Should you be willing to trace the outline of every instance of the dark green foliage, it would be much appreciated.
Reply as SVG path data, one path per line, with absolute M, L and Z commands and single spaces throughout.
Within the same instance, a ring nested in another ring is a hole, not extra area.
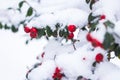
M 53 33 L 51 28 L 48 26 L 46 26 L 46 30 L 48 38 L 49 37 L 51 37 Z
M 13 24 L 11 28 L 12 32 L 16 33 L 17 31 L 18 33 L 18 28 L 16 28 Z
M 6 23 L 4 26 L 5 31 L 6 30 L 10 29 L 10 25 L 9 27 Z
M 96 61 L 94 62 L 93 62 L 92 66 L 95 67 L 96 67 L 97 63 Z
M 114 28 L 115 24 L 108 20 L 109 21 L 104 22 L 104 25 L 107 27 Z
M 99 22 L 94 22 L 96 23 L 91 23 L 90 26 L 90 32 L 93 31 L 95 31 L 96 27 L 98 23 Z
M 103 43 L 104 49 L 109 49 L 112 45 L 114 43 L 114 39 L 113 35 L 107 32 L 105 35 L 104 42 Z
M 60 30 L 59 32 L 59 36 L 62 37 L 63 37 L 64 33 L 64 30 Z
M 8 24 L 2 25 L 2 23 L 0 23 L 0 29 L 10 30 L 14 33 L 16 33 L 18 31 L 18 27 L 17 29 L 14 25 L 10 26 L 6 25 Z
M 90 1 L 91 0 L 86 0 L 87 5 Z
M 91 0 L 91 1 L 89 6 L 92 11 L 92 7 L 95 2 L 95 0 Z
M 29 16 L 31 16 L 33 13 L 33 8 L 31 7 L 29 7 L 27 12 L 26 17 Z
M 93 19 L 94 20 L 100 16 L 93 16 L 91 12 L 88 17 L 88 23 L 93 23 Z M 96 22 L 97 22 L 97 21 L 96 20 Z
M 119 57 L 120 59 L 120 47 L 118 45 L 115 49 L 115 55 Z
M 0 23 L 0 29 L 4 28 L 3 27 L 2 23 Z
M 18 5 L 20 9 L 23 5 L 23 3 L 26 1 L 21 1 Z
M 57 30 L 54 30 L 52 35 L 54 36 L 52 37 L 57 37 L 58 33 L 57 34 Z
M 44 28 L 40 29 L 36 29 L 38 30 L 38 38 L 42 38 L 41 37 L 46 35 L 45 30 Z

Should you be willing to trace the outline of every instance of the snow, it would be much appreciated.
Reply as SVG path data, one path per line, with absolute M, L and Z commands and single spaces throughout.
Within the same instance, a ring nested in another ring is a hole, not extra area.
M 89 78 L 93 80 L 116 80 L 120 79 L 120 78 L 118 74 L 120 74 L 120 67 L 119 69 L 120 63 L 120 61 L 116 60 L 117 58 L 114 59 L 113 64 L 107 61 L 106 57 L 107 55 L 106 51 L 100 48 L 95 48 L 94 50 L 90 43 L 87 43 L 87 40 L 85 40 L 87 32 L 82 32 L 78 33 L 78 36 L 80 40 L 79 45 L 75 43 L 76 51 L 73 47 L 73 45 L 65 44 L 60 44 L 60 43 L 50 39 L 50 43 L 46 44 L 48 43 L 43 39 L 39 40 L 34 40 L 27 45 L 25 45 L 25 40 L 28 35 L 25 35 L 22 28 L 21 27 L 19 32 L 15 34 L 8 31 L 1 30 L 0 33 L 1 38 L 0 41 L 0 60 L 1 66 L 0 71 L 0 79 L 3 80 L 23 80 L 25 79 L 25 75 L 28 70 L 27 68 L 31 68 L 35 62 L 40 62 L 35 59 L 37 55 L 42 53 L 44 49 L 45 54 L 43 60 L 42 59 L 42 64 L 31 72 L 28 77 L 33 80 L 41 80 L 39 79 L 46 80 L 52 80 L 52 74 L 53 74 L 56 67 L 57 66 L 59 66 L 62 70 L 67 78 L 63 78 L 63 80 L 76 80 L 77 77 L 81 75 L 86 78 L 88 79 Z M 62 29 L 65 25 L 74 24 L 80 28 L 86 25 L 87 21 L 88 14 L 90 13 L 90 8 L 89 10 L 87 5 L 86 7 L 85 1 L 81 0 L 50 0 L 41 0 L 41 5 L 38 3 L 33 3 L 32 5 L 32 0 L 30 3 L 34 8 L 38 10 L 38 14 L 42 15 L 34 19 L 28 25 L 32 27 L 32 26 L 39 27 L 43 27 L 47 25 L 50 25 L 52 29 L 54 29 L 54 25 L 58 22 L 62 23 L 63 24 Z M 94 15 L 98 15 L 105 14 L 109 20 L 113 21 L 115 24 L 114 32 L 118 35 L 119 35 L 119 21 L 120 17 L 119 13 L 120 9 L 119 0 L 99 0 L 94 6 Z M 8 23 L 10 18 L 12 17 L 11 22 L 18 27 L 17 25 L 19 21 L 23 20 L 25 14 L 20 14 L 17 12 L 12 12 L 12 16 L 10 10 L 10 14 L 5 11 L 5 15 L 3 10 L 3 14 L 2 12 L 0 12 L 0 17 L 2 17 L 0 20 L 1 21 L 5 20 L 6 22 L 4 23 Z M 92 36 L 100 40 L 100 42 L 103 42 L 104 36 L 106 30 L 102 23 L 105 21 L 101 21 L 97 27 L 99 28 L 99 31 L 94 32 L 93 31 Z M 95 60 L 95 56 L 99 53 L 101 53 L 104 57 L 102 62 L 95 68 L 91 65 Z M 11 5 L 18 2 L 17 0 L 15 1 L 7 1 L 7 4 L 5 5 L 2 4 L 3 8 L 7 8 L 6 6 Z M 93 76 L 93 74 L 91 70 L 95 71 Z M 6 16 L 7 15 L 6 19 L 2 16 Z M 47 44 L 46 48 L 44 45 Z M 10 5 L 8 3 L 12 3 Z M 116 66 L 115 64 L 119 65 Z M 25 11 L 24 9 L 23 12 Z
M 98 73 L 96 75 L 100 76 L 96 79 L 105 80 L 116 80 L 114 79 L 119 80 L 120 78 L 120 76 L 117 74 L 120 74 L 120 70 L 119 67 L 111 63 L 106 62 L 102 63 L 98 66 L 96 67 L 98 67 L 95 72 L 96 73 Z M 104 76 L 104 77 L 103 78 L 103 76 Z
M 104 40 L 104 36 L 106 32 L 106 29 L 104 25 L 103 26 L 103 22 L 99 22 L 99 25 L 98 23 L 97 27 L 99 30 L 98 32 L 97 30 L 91 33 L 92 37 L 96 38 L 97 39 L 101 42 L 105 41 Z
M 53 60 L 50 60 L 43 62 L 42 65 L 32 71 L 33 72 L 29 74 L 30 77 L 29 78 L 33 80 L 41 80 L 39 79 L 43 80 L 52 79 L 52 74 L 53 74 L 56 67 L 56 66 Z M 40 75 L 36 77 L 36 74 L 39 74 Z M 38 73 L 36 73 L 36 72 L 37 72 Z
M 35 19 L 29 23 L 28 22 L 28 26 L 35 26 L 39 28 L 40 27 L 46 27 L 47 25 L 51 26 L 52 29 L 54 29 L 54 25 L 58 23 L 62 24 L 64 26 L 62 27 L 63 29 L 66 25 L 73 24 L 80 27 L 80 28 L 84 26 L 87 22 L 88 13 L 82 10 L 74 8 L 68 8 L 70 9 L 66 9 L 59 11 L 57 11 L 53 13 L 47 13 L 40 16 Z
M 29 43 L 29 45 L 26 45 L 25 42 L 26 39 L 22 31 L 19 31 L 21 32 L 14 34 L 15 33 L 11 33 L 11 31 L 7 31 L 1 30 L 0 33 L 0 38 L 1 36 L 0 43 L 0 65 L 1 63 L 0 72 L 0 76 L 1 74 L 0 79 L 3 80 L 23 80 L 25 79 L 25 75 L 28 70 L 27 67 L 28 67 L 32 66 L 36 61 L 37 63 L 36 56 L 42 52 L 42 48 L 44 47 L 45 43 L 44 39 L 42 42 L 42 40 L 40 41 L 36 41 L 36 40 Z
M 98 15 L 103 14 L 105 14 L 107 18 L 108 19 L 112 21 L 117 21 L 117 17 L 119 20 L 119 16 L 120 17 L 118 12 L 120 11 L 120 4 L 119 6 L 120 1 L 118 0 L 113 0 L 115 1 L 111 0 L 101 0 L 95 3 L 97 4 L 94 5 L 94 9 L 92 10 L 95 10 L 95 14 L 100 14 Z
M 54 0 L 41 0 L 40 3 L 41 4 L 35 3 L 33 5 L 33 2 L 30 2 L 31 5 L 37 10 L 38 10 L 38 12 L 42 14 L 45 13 L 49 13 L 57 11 L 59 11 L 70 8 L 79 8 L 87 12 L 90 12 L 89 7 L 84 0 L 56 0 L 58 1 Z

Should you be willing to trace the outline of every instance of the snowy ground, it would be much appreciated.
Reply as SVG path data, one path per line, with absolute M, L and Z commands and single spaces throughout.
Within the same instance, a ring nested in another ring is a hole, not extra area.
M 12 31 L 8 31 L 0 30 L 0 38 L 1 36 L 0 41 L 0 80 L 24 80 L 26 71 L 27 70 L 27 66 L 29 66 L 35 63 L 36 61 L 36 59 L 35 59 L 38 54 L 41 53 L 42 49 L 45 44 L 45 42 L 43 41 L 38 40 L 38 41 L 35 40 L 31 42 L 29 43 L 31 44 L 27 45 L 25 43 L 26 37 L 24 35 L 24 31 L 23 33 L 22 29 L 16 34 L 10 32 Z M 19 0 L 0 0 L 0 3 L 3 3 L 0 5 L 0 9 L 3 8 L 7 8 L 7 6 L 11 6 L 12 5 L 18 1 L 21 1 Z M 120 61 L 117 60 L 119 59 L 114 59 L 112 62 L 120 66 Z
M 8 31 L 0 30 L 0 38 L 1 36 L 0 41 L 0 80 L 24 80 L 25 78 L 25 74 L 27 70 L 27 66 L 29 66 L 35 63 L 36 61 L 36 57 L 40 52 L 41 54 L 42 49 L 44 45 L 44 41 L 36 41 L 36 40 L 32 42 L 28 45 L 25 44 L 26 37 L 24 36 L 24 32 L 22 30 L 17 33 L 18 34 L 11 33 L 11 31 Z M 0 9 L 3 8 L 7 8 L 7 6 L 11 6 L 12 5 L 18 1 L 20 0 L 9 0 L 11 1 L 7 0 L 0 0 L 0 3 L 3 3 L 0 5 Z
M 28 45 L 25 44 L 25 40 L 26 40 L 24 35 L 20 32 L 16 34 L 12 33 L 10 32 L 12 31 L 8 31 L 0 30 L 0 38 L 1 36 L 0 43 L 0 66 L 1 64 L 0 69 L 0 76 L 1 74 L 0 79 L 3 80 L 24 80 L 24 78 L 27 68 L 27 66 L 29 66 L 35 63 L 36 61 L 36 56 L 40 53 L 41 53 L 43 45 L 44 45 L 43 41 L 36 41 L 36 40 L 32 42 Z

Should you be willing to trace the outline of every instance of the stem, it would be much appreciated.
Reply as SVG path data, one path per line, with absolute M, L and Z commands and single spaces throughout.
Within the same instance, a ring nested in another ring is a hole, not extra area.
M 75 43 L 77 41 L 73 41 L 73 46 L 74 50 L 76 50 Z

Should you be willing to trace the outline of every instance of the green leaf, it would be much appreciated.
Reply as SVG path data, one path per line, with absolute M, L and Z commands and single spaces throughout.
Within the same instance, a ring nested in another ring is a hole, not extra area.
M 99 23 L 97 22 L 93 23 L 91 23 L 90 26 L 90 32 L 93 31 L 95 31 L 96 27 L 96 25 Z
M 118 58 L 120 59 L 120 54 L 119 52 Z
M 98 17 L 100 16 L 93 16 L 91 12 L 88 17 L 88 22 L 90 23 Z
M 23 3 L 26 1 L 21 1 L 18 6 L 19 6 L 20 9 L 23 5 Z
M 91 0 L 86 0 L 87 5 L 90 1 Z
M 91 22 L 93 17 L 91 12 L 88 17 L 88 22 Z
M 57 35 L 57 30 L 55 30 L 52 35 L 55 37 L 57 37 L 58 33 Z
M 4 28 L 3 27 L 2 23 L 0 23 L 0 29 Z
M 31 16 L 33 13 L 33 8 L 31 7 L 30 6 L 27 12 L 26 17 L 29 16 Z
M 58 22 L 55 26 L 57 30 L 59 30 L 57 29 L 61 26 L 60 25 Z
M 120 46 L 116 47 L 114 51 L 115 51 L 115 56 L 117 56 L 120 60 L 120 47 L 118 47 Z
M 47 25 L 46 30 L 46 31 L 49 38 L 52 34 L 53 33 L 50 27 L 48 26 Z
M 5 30 L 10 29 L 9 25 L 8 27 L 6 23 L 4 26 L 4 27 Z
M 93 0 L 91 0 L 90 6 L 89 6 L 92 11 L 92 5 L 96 2 Z
M 110 45 L 110 50 L 112 51 L 116 51 L 114 50 L 120 45 L 116 43 L 113 43 L 111 47 Z
M 103 43 L 104 49 L 109 49 L 112 45 L 114 41 L 114 39 L 113 35 L 107 32 L 105 35 L 105 37 Z
M 11 28 L 12 32 L 16 33 L 17 31 L 18 33 L 18 28 L 16 28 L 13 24 Z
M 115 24 L 108 20 L 109 21 L 104 22 L 104 25 L 110 27 L 110 28 L 114 28 L 115 26 Z
M 97 63 L 96 61 L 94 62 L 93 62 L 92 66 L 95 67 L 96 67 Z
M 63 35 L 67 40 L 67 38 L 69 34 L 69 32 L 68 31 L 64 31 Z
M 83 76 L 82 77 L 81 75 L 77 77 L 77 80 L 82 80 Z
M 99 16 L 92 16 L 92 14 L 91 12 L 88 18 L 88 22 L 90 22 L 90 23 Z
M 59 32 L 59 36 L 62 37 L 63 37 L 64 31 L 65 30 L 60 30 Z
M 45 35 L 46 35 L 44 27 L 43 29 L 37 29 L 38 31 L 38 38 L 40 38 Z

